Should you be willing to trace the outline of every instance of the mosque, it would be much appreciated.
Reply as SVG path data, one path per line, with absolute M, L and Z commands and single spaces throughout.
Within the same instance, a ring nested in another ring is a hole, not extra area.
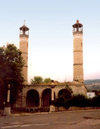
M 29 29 L 27 26 L 23 25 L 24 26 L 20 27 L 19 43 L 19 47 L 22 52 L 22 55 L 25 61 L 25 66 L 24 64 L 23 70 L 22 72 L 25 80 L 24 82 L 24 86 L 22 90 L 22 93 L 20 93 L 14 106 L 16 108 L 20 108 L 25 109 L 31 111 L 29 110 L 47 109 L 48 111 L 51 110 L 55 110 L 53 106 L 49 103 L 54 100 L 58 97 L 60 93 L 66 92 L 66 85 L 63 83 L 51 82 L 53 83 L 47 84 L 39 84 L 29 85 L 28 82 L 28 45 L 29 33 Z M 81 94 L 86 95 L 87 90 L 86 89 L 84 84 L 83 65 L 83 25 L 77 20 L 75 24 L 71 27 L 73 27 L 73 82 L 69 82 L 67 83 L 68 85 L 72 90 L 74 95 L 77 94 Z

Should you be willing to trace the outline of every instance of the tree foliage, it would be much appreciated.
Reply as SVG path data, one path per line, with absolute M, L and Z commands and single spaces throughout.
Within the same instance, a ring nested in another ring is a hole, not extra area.
M 44 81 L 44 83 L 50 83 L 51 81 L 51 79 L 49 78 L 45 78 Z
M 36 76 L 32 79 L 31 80 L 31 84 L 41 84 L 43 82 L 43 78 L 40 76 Z
M 45 83 L 46 84 L 51 83 L 52 79 L 51 81 L 51 78 L 46 78 L 44 79 L 40 76 L 36 76 L 32 79 L 31 80 L 31 84 L 38 84 Z
M 20 50 L 16 48 L 18 47 L 14 46 L 14 44 L 8 44 L 6 48 L 0 47 L 0 79 L 3 83 L 3 86 L 0 86 L 0 90 L 1 90 L 5 91 L 1 94 L 1 96 L 5 96 L 6 92 L 7 94 L 7 88 L 8 84 L 11 84 L 11 103 L 13 103 L 15 101 L 18 91 L 21 90 L 21 86 L 24 80 L 22 73 L 22 69 L 24 65 L 24 61 L 21 55 L 22 54 Z M 3 98 L 5 99 L 1 101 L 6 101 L 6 97 Z

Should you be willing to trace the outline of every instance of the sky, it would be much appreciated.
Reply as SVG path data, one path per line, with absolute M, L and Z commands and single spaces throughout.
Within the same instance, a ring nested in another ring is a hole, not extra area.
M 44 79 L 49 77 L 54 80 L 63 81 L 73 81 L 73 42 L 72 25 L 76 22 L 77 18 L 83 25 L 83 49 L 84 71 L 84 79 L 100 79 L 100 0 L 0 0 L 0 46 L 4 46 L 7 42 L 10 43 L 14 43 L 19 48 L 19 28 L 24 24 L 24 20 L 26 21 L 25 24 L 30 28 L 29 35 L 29 45 L 28 52 L 29 50 L 28 60 L 28 77 L 29 81 L 35 76 L 42 76 Z

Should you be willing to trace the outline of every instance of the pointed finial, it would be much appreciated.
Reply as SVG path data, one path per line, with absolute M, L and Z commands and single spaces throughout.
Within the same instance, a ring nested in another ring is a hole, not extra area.
M 24 26 L 26 22 L 26 21 L 25 19 L 24 22 Z
M 76 23 L 79 23 L 79 20 L 77 20 Z

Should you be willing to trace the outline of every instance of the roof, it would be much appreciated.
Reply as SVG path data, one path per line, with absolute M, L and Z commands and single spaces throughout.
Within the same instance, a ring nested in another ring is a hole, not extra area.
M 77 28 L 82 27 L 84 26 L 80 23 L 79 24 L 79 20 L 77 20 L 75 24 L 74 23 L 73 28 Z
M 20 30 L 24 31 L 28 31 L 30 29 L 26 26 L 24 24 L 21 28 L 20 26 Z

